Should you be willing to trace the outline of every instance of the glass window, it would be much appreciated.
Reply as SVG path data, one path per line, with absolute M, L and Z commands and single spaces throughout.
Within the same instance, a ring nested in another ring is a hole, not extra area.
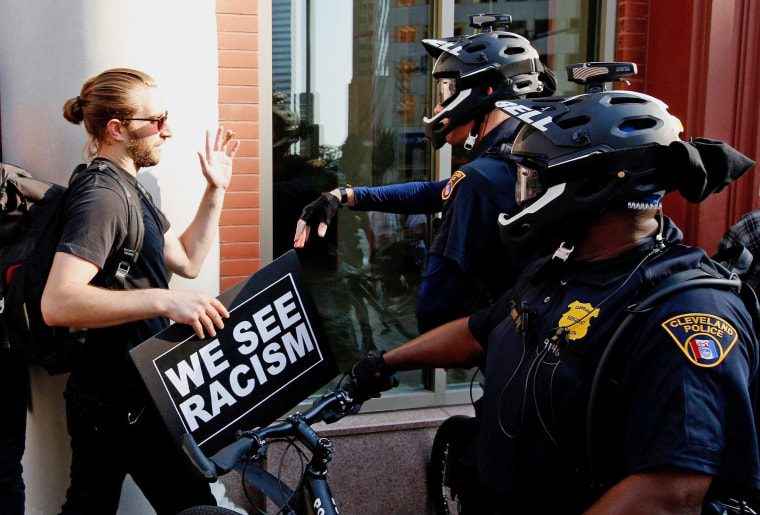
M 544 60 L 564 80 L 564 64 L 592 59 L 598 35 L 594 16 L 596 0 L 528 0 L 500 2 L 474 1 L 374 0 L 356 1 L 272 0 L 273 102 L 273 212 L 272 223 L 274 258 L 292 248 L 294 229 L 303 207 L 324 192 L 341 185 L 374 186 L 444 178 L 468 157 L 454 150 L 451 162 L 437 164 L 423 133 L 422 116 L 431 115 L 434 105 L 430 72 L 433 62 L 418 41 L 443 34 L 472 34 L 467 15 L 480 12 L 495 12 L 513 15 L 512 30 L 530 37 Z M 341 209 L 323 239 L 312 233 L 306 248 L 298 252 L 342 371 L 373 349 L 392 349 L 417 335 L 415 312 L 416 293 L 425 271 L 432 219 L 424 215 L 402 215 Z M 430 394 L 420 402 L 425 405 L 451 401 L 445 386 L 469 385 L 473 371 L 451 370 L 432 373 L 412 372 L 402 374 L 402 388 L 393 392 Z M 435 27 L 438 11 L 454 12 L 453 27 Z M 560 85 L 563 92 L 573 92 L 564 81 Z

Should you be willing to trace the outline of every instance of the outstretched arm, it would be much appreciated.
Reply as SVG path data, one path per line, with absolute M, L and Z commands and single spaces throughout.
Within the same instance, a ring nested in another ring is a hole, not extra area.
M 414 181 L 406 183 L 372 187 L 345 187 L 348 207 L 364 211 L 377 211 L 404 214 L 428 214 L 442 211 L 443 203 L 441 193 L 447 180 L 433 182 Z M 294 241 L 294 248 L 302 248 L 308 240 L 311 228 L 309 223 L 319 220 L 317 232 L 320 237 L 324 237 L 341 201 L 341 192 L 337 188 L 329 192 L 323 193 L 321 197 L 307 207 L 297 223 Z
M 469 318 L 462 318 L 435 329 L 416 338 L 407 344 L 386 353 L 373 351 L 346 371 L 339 383 L 340 387 L 346 389 L 357 403 L 362 403 L 371 397 L 379 397 L 380 393 L 398 385 L 397 371 L 444 367 L 469 366 L 474 365 L 485 352 L 475 339 L 468 327 Z
M 384 354 L 385 363 L 389 367 L 397 371 L 431 368 L 466 367 L 475 365 L 480 362 L 484 354 L 484 350 L 469 330 L 469 316 L 452 321 L 423 334 L 399 348 L 394 349 Z
M 211 132 L 207 130 L 205 153 L 198 152 L 200 163 L 207 185 L 195 217 L 183 234 L 178 237 L 172 229 L 167 232 L 165 238 L 164 257 L 168 270 L 183 277 L 193 278 L 197 276 L 211 246 L 217 231 L 225 193 L 231 181 L 233 160 L 239 144 L 231 131 L 224 132 L 223 127 L 219 127 L 214 138 Z

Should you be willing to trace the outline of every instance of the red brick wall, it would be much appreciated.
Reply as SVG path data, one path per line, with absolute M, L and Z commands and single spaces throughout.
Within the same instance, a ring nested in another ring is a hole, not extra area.
M 644 86 L 646 79 L 646 60 L 649 0 L 619 0 L 618 11 L 617 60 L 623 62 L 633 62 L 637 64 L 639 74 L 629 79 L 631 86 L 624 88 L 636 91 L 644 91 Z
M 235 160 L 234 173 L 230 189 L 227 193 L 220 225 L 220 290 L 224 291 L 260 268 L 260 225 L 259 220 L 260 174 L 259 71 L 258 34 L 259 20 L 257 0 L 216 0 L 219 58 L 219 110 L 220 122 L 225 128 L 234 130 L 242 143 Z

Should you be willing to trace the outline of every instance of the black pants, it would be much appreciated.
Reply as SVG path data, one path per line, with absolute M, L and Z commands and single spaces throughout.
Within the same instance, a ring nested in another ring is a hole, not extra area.
M 28 367 L 22 358 L 8 349 L 0 349 L 0 515 L 20 515 L 24 514 L 25 492 L 22 476 L 22 469 L 21 460 L 24 452 L 26 425 L 26 400 L 29 386 Z
M 185 463 L 153 405 L 126 407 L 103 406 L 84 400 L 70 384 L 67 390 L 67 423 L 72 440 L 71 482 L 62 511 L 66 515 L 107 515 L 116 513 L 125 476 L 130 475 L 159 515 L 173 515 L 186 508 L 198 505 L 217 505 L 206 480 L 194 475 Z M 134 423 L 128 423 L 127 413 Z

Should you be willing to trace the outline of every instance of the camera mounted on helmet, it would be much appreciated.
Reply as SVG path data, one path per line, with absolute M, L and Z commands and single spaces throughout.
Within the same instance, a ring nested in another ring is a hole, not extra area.
M 433 76 L 436 83 L 436 101 L 443 109 L 431 117 L 423 118 L 426 136 L 437 150 L 446 143 L 446 136 L 454 129 L 475 120 L 473 131 L 478 131 L 485 115 L 492 111 L 496 101 L 506 99 L 550 95 L 556 90 L 556 79 L 553 73 L 540 62 L 539 54 L 525 37 L 506 31 L 511 19 L 510 15 L 481 14 L 470 16 L 470 26 L 481 29 L 478 34 L 438 39 L 426 39 L 422 41 L 424 48 L 436 60 L 433 70 Z M 478 133 L 474 133 L 465 148 L 470 148 Z
M 518 163 L 517 200 L 525 209 L 511 217 L 500 215 L 499 222 L 502 242 L 516 255 L 532 250 L 549 239 L 560 238 L 574 245 L 602 214 L 614 207 L 656 208 L 663 194 L 677 190 L 690 202 L 700 202 L 714 192 L 718 192 L 746 172 L 754 163 L 724 143 L 700 138 L 685 143 L 680 138 L 683 129 L 679 120 L 668 112 L 667 105 L 654 97 L 631 91 L 608 91 L 597 88 L 597 92 L 565 97 L 503 101 L 496 104 L 506 113 L 524 122 L 513 144 L 512 158 Z M 624 72 L 614 63 L 595 63 L 606 65 L 598 67 L 613 72 L 596 75 L 598 84 L 600 78 L 616 80 L 615 73 Z
M 512 18 L 511 15 L 497 14 L 479 14 L 475 15 L 469 15 L 470 27 L 482 30 L 480 32 L 490 32 L 497 30 L 506 31 L 512 22 Z

